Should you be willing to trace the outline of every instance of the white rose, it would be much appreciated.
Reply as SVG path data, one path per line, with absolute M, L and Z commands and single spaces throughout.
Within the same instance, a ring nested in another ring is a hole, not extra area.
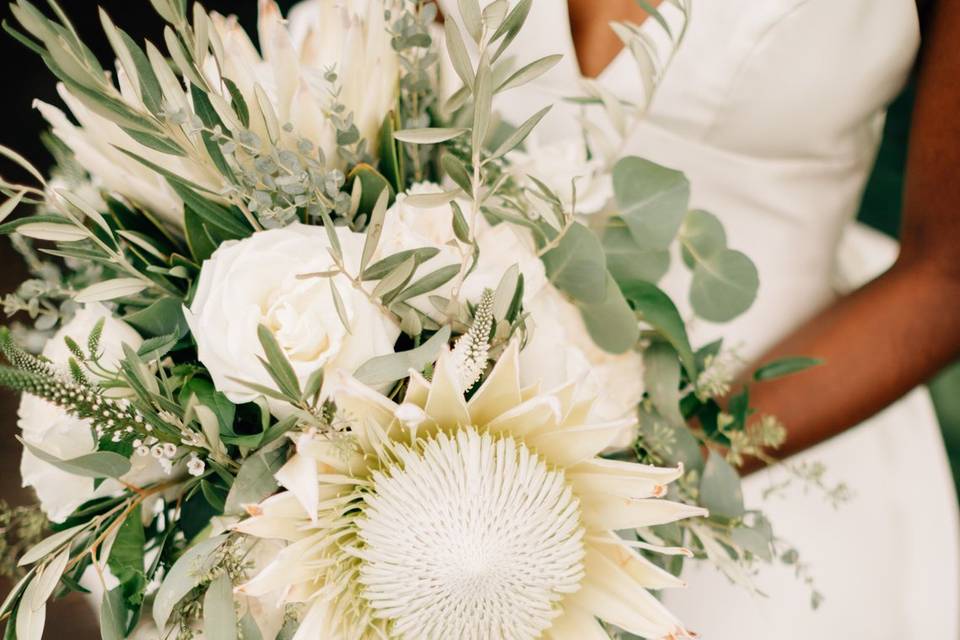
M 591 413 L 600 420 L 614 420 L 633 414 L 644 393 L 642 354 L 632 351 L 622 354 L 611 354 L 597 347 L 590 336 L 577 307 L 552 286 L 548 285 L 535 295 L 524 300 L 525 309 L 530 315 L 533 334 L 520 354 L 522 383 L 527 385 L 539 382 L 546 388 L 557 387 L 572 379 L 583 380 L 582 389 L 596 399 Z
M 303 386 L 311 374 L 321 368 L 327 371 L 339 368 L 352 372 L 370 358 L 390 353 L 400 332 L 394 323 L 344 276 L 300 278 L 301 275 L 332 270 L 336 266 L 328 251 L 330 246 L 326 230 L 322 227 L 294 224 L 287 227 L 260 232 L 243 240 L 223 243 L 203 265 L 194 300 L 186 315 L 198 347 L 198 357 L 208 370 L 217 388 L 235 403 L 249 402 L 259 395 L 240 381 L 252 382 L 271 387 L 276 386 L 258 358 L 265 356 L 257 335 L 258 325 L 264 325 L 273 333 Z M 347 269 L 356 274 L 365 236 L 342 229 L 337 229 Z M 338 315 L 330 283 L 332 279 L 342 299 L 348 328 Z M 282 402 L 271 401 L 272 411 L 282 413 L 288 410 Z
M 419 268 L 418 275 L 424 275 L 449 264 L 460 264 L 461 260 L 452 226 L 453 210 L 450 204 L 433 207 L 419 207 L 410 205 L 405 196 L 440 193 L 444 190 L 434 183 L 420 183 L 412 186 L 406 194 L 401 194 L 386 215 L 379 252 L 384 255 L 424 247 L 439 248 L 439 253 Z M 539 290 L 546 282 L 543 266 L 535 252 L 532 240 L 524 231 L 510 224 L 489 225 L 482 216 L 478 216 L 476 233 L 480 252 L 478 264 L 465 280 L 461 292 L 461 299 L 477 302 L 485 288 L 495 289 L 508 269 L 516 264 L 524 277 L 525 291 L 528 295 Z M 451 281 L 437 290 L 406 302 L 426 314 L 435 317 L 437 312 L 428 299 L 430 295 L 449 296 L 455 282 Z M 470 205 L 469 201 L 457 200 L 465 215 L 469 215 Z
M 25 441 L 61 459 L 68 459 L 94 452 L 96 447 L 91 422 L 78 419 L 55 405 L 34 396 L 24 394 L 18 410 L 18 423 Z M 50 520 L 57 522 L 64 520 L 69 514 L 83 503 L 96 497 L 112 495 L 123 489 L 117 481 L 108 480 L 95 489 L 93 479 L 73 475 L 37 458 L 25 449 L 21 462 L 22 485 L 33 487 L 44 511 Z M 80 345 L 85 345 L 94 326 L 103 318 L 104 324 L 100 345 L 102 356 L 100 363 L 107 368 L 114 368 L 122 358 L 123 343 L 137 349 L 143 340 L 130 326 L 111 315 L 110 311 L 100 304 L 92 304 L 81 308 L 72 320 L 53 336 L 43 349 L 43 355 L 65 370 L 71 355 L 63 339 L 68 336 Z M 154 459 L 148 456 L 135 455 L 131 458 L 132 468 L 122 479 L 132 485 L 142 485 L 157 481 L 167 476 Z
M 538 145 L 534 133 L 528 138 L 525 151 L 512 151 L 507 157 L 511 165 L 511 172 L 522 183 L 528 182 L 527 176 L 531 175 L 542 181 L 556 194 L 567 212 L 575 207 L 576 213 L 587 215 L 601 212 L 613 198 L 612 177 L 603 160 L 597 157 L 588 158 L 586 146 L 583 140 L 575 137 Z M 574 202 L 573 182 L 576 186 L 576 202 Z

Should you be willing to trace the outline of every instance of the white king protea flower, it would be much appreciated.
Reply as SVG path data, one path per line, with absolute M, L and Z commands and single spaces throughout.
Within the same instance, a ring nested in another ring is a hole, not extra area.
M 596 457 L 625 426 L 625 421 L 587 424 L 591 401 L 578 401 L 574 383 L 544 394 L 537 387 L 521 389 L 517 344 L 513 343 L 470 399 L 466 400 L 452 352 L 442 354 L 431 382 L 413 373 L 401 406 L 343 374 L 332 395 L 351 430 L 347 441 L 318 434 L 299 435 L 296 453 L 276 476 L 286 490 L 249 509 L 252 516 L 237 527 L 252 536 L 285 540 L 289 543 L 264 570 L 238 589 L 251 597 L 280 593 L 285 601 L 305 603 L 307 609 L 294 640 L 387 638 L 470 639 L 528 639 L 579 640 L 608 637 L 608 624 L 646 638 L 690 638 L 688 631 L 646 590 L 680 586 L 681 581 L 643 558 L 613 531 L 660 524 L 705 513 L 702 509 L 659 499 L 682 469 L 664 469 Z

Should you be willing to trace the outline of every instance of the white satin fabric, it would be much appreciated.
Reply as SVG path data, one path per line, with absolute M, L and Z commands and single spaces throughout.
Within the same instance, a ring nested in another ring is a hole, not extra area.
M 887 268 L 897 252 L 891 241 L 851 224 L 876 153 L 886 105 L 901 89 L 920 43 L 915 0 L 695 0 L 688 34 L 657 93 L 646 120 L 630 133 L 624 150 L 685 172 L 692 182 L 692 207 L 707 209 L 723 219 L 731 245 L 748 253 L 758 265 L 762 284 L 755 305 L 731 324 L 716 326 L 694 319 L 693 337 L 700 345 L 721 334 L 748 359 L 756 356 L 835 298 L 839 283 L 862 284 Z M 753 596 L 708 567 L 688 569 L 689 590 L 664 594 L 668 604 L 707 640 L 913 639 L 958 637 L 958 532 L 956 500 L 943 445 L 927 392 L 919 389 L 874 418 L 791 460 L 825 462 L 830 483 L 846 482 L 855 497 L 837 510 L 820 494 L 797 485 L 780 497 L 763 500 L 763 489 L 787 477 L 781 468 L 753 475 L 744 483 L 748 504 L 768 512 L 778 535 L 796 546 L 825 601 L 816 612 L 809 605 L 809 588 L 782 566 L 760 569 L 755 582 L 768 597 Z M 535 0 L 528 23 L 513 48 L 520 64 L 551 52 L 566 54 L 557 67 L 531 85 L 508 93 L 496 106 L 506 119 L 518 123 L 547 103 L 578 93 L 579 76 L 565 0 Z M 640 83 L 631 55 L 622 52 L 598 80 L 622 98 L 638 99 Z M 580 135 L 581 106 L 558 103 L 538 131 L 541 141 Z M 674 294 L 686 315 L 687 276 L 677 260 L 662 285 Z M 660 28 L 650 20 L 642 27 L 657 43 L 666 44 Z M 664 2 L 663 13 L 676 27 L 679 12 Z M 601 122 L 599 110 L 588 115 Z

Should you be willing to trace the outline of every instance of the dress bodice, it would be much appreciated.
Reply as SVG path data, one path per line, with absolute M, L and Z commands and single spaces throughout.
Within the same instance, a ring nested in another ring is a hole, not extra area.
M 745 315 L 719 329 L 697 320 L 694 332 L 698 341 L 725 334 L 729 344 L 745 343 L 744 356 L 752 357 L 832 299 L 837 249 L 845 226 L 855 213 L 878 146 L 886 106 L 903 86 L 919 46 L 919 22 L 915 0 L 694 0 L 687 34 L 659 86 L 644 120 L 628 134 L 624 150 L 687 173 L 692 185 L 691 207 L 707 209 L 724 221 L 731 246 L 745 251 L 757 264 L 762 284 L 757 301 Z M 555 106 L 536 134 L 542 141 L 582 135 L 578 123 L 584 107 L 557 100 L 579 93 L 580 76 L 570 29 L 566 0 L 535 0 L 526 24 L 513 48 L 521 63 L 549 53 L 564 53 L 563 61 L 528 86 L 509 92 L 495 105 L 508 121 L 519 122 L 549 102 Z M 618 97 L 636 101 L 641 95 L 640 76 L 631 54 L 623 50 L 597 79 Z M 676 259 L 663 284 L 683 305 L 687 275 Z M 641 27 L 666 55 L 669 41 L 661 27 L 650 18 Z M 683 16 L 670 2 L 661 3 L 661 13 L 677 29 Z

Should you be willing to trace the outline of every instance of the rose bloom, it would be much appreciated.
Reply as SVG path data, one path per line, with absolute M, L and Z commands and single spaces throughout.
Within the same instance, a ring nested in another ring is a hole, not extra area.
M 642 357 L 639 353 L 609 354 L 595 345 L 575 305 L 548 281 L 532 239 L 526 230 L 508 223 L 490 226 L 482 216 L 478 220 L 477 236 L 481 254 L 477 266 L 464 282 L 461 299 L 477 302 L 484 288 L 495 289 L 506 271 L 516 263 L 524 277 L 524 306 L 532 336 L 520 354 L 525 385 L 541 381 L 547 389 L 572 379 L 583 380 L 581 388 L 598 398 L 593 409 L 598 419 L 613 420 L 632 414 L 643 395 Z M 460 263 L 452 227 L 452 207 L 448 204 L 435 207 L 413 207 L 402 194 L 386 216 L 381 244 L 389 247 L 388 253 L 425 246 L 437 247 L 441 252 L 421 267 L 419 273 L 424 274 L 448 264 Z M 426 294 L 406 302 L 429 315 L 438 315 Z M 444 189 L 433 183 L 419 183 L 408 191 L 409 195 L 439 193 Z M 429 295 L 449 295 L 452 282 Z M 469 202 L 458 201 L 466 216 L 469 212 Z
M 69 459 L 94 452 L 96 448 L 91 421 L 78 419 L 56 405 L 24 393 L 18 411 L 18 423 L 25 441 L 61 459 Z M 72 475 L 36 457 L 25 449 L 21 461 L 22 485 L 34 488 L 43 510 L 51 521 L 60 522 L 83 503 L 96 497 L 107 496 L 121 491 L 121 485 L 116 480 L 105 480 L 95 490 L 94 479 Z M 42 354 L 65 371 L 71 354 L 63 339 L 68 336 L 83 347 L 98 321 L 105 320 L 99 348 L 101 355 L 100 364 L 108 369 L 116 368 L 123 356 L 122 345 L 126 344 L 135 349 L 141 345 L 142 339 L 132 327 L 115 317 L 102 304 L 90 304 L 80 309 L 72 320 L 59 330 L 45 345 Z M 145 485 L 168 477 L 152 457 L 135 455 L 131 459 L 133 467 L 121 480 L 134 485 Z
M 589 215 L 603 211 L 613 197 L 612 176 L 605 162 L 599 157 L 588 158 L 585 142 L 581 138 L 575 137 L 542 144 L 537 143 L 535 131 L 527 140 L 525 151 L 514 150 L 506 157 L 511 165 L 510 171 L 523 184 L 529 184 L 527 176 L 532 175 L 548 186 L 559 198 L 565 211 L 573 210 L 578 214 Z M 574 202 L 574 182 L 576 186 L 576 201 Z M 535 206 L 541 201 L 533 198 Z
M 265 356 L 256 332 L 261 323 L 272 332 L 303 386 L 314 371 L 343 369 L 350 373 L 370 358 L 391 353 L 400 329 L 343 275 L 328 277 L 300 277 L 308 274 L 329 271 L 336 267 L 328 251 L 330 244 L 325 228 L 298 224 L 260 232 L 242 240 L 223 243 L 203 265 L 195 297 L 186 315 L 198 348 L 198 356 L 212 377 L 216 387 L 235 403 L 250 402 L 259 395 L 242 382 L 250 382 L 276 388 L 259 358 Z M 347 269 L 353 274 L 357 273 L 365 236 L 345 229 L 336 229 Z M 337 311 L 331 287 L 331 279 L 342 298 L 346 324 Z M 290 411 L 286 404 L 271 399 L 271 408 L 276 414 Z

